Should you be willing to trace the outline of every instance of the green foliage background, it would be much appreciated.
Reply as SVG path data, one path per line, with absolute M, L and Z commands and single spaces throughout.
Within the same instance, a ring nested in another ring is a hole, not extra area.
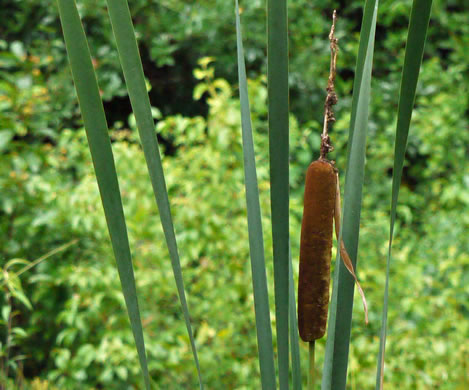
M 32 260 L 77 237 L 78 243 L 20 276 L 22 290 L 32 306 L 32 310 L 21 300 L 13 298 L 13 347 L 10 353 L 11 378 L 26 377 L 26 388 L 107 389 L 139 388 L 140 382 L 138 363 L 67 60 L 55 3 L 42 0 L 6 0 L 0 11 L 0 165 L 0 267 L 15 257 Z M 130 2 L 155 115 L 191 313 L 205 380 L 209 389 L 260 389 L 244 193 L 233 2 L 218 0 L 192 2 L 187 0 L 135 1 Z M 389 325 L 385 380 L 389 388 L 461 390 L 468 387 L 469 281 L 469 218 L 467 211 L 469 204 L 469 66 L 469 9 L 463 0 L 434 2 L 411 130 L 400 198 L 391 279 Z M 104 1 L 78 1 L 93 56 L 110 127 L 129 231 L 152 379 L 162 389 L 195 388 L 197 380 L 165 243 L 123 81 Z M 349 389 L 366 389 L 374 385 L 388 234 L 392 160 L 398 91 L 411 1 L 382 0 L 378 17 L 359 256 L 359 275 L 370 305 L 370 324 L 365 327 L 359 297 L 353 321 Z M 304 172 L 311 160 L 317 158 L 329 59 L 327 36 L 332 8 L 338 8 L 339 60 L 337 122 L 331 134 L 336 150 L 332 154 L 344 178 L 345 157 L 355 57 L 357 53 L 362 1 L 289 2 L 291 114 L 291 236 L 295 273 L 297 266 Z M 268 147 L 265 68 L 265 3 L 257 0 L 241 3 L 250 90 L 270 292 L 273 297 L 268 170 Z M 7 313 L 6 289 L 1 286 L 0 358 L 4 361 Z M 318 365 L 322 364 L 325 340 L 317 343 Z

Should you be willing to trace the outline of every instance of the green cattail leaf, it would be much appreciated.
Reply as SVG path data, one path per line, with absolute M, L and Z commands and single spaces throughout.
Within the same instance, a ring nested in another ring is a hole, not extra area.
M 432 0 L 414 0 L 411 13 L 400 88 L 394 159 L 390 224 L 390 232 L 386 272 L 386 279 L 380 340 L 380 346 L 377 366 L 376 389 L 379 390 L 383 388 L 384 374 L 384 363 L 385 347 L 387 331 L 387 318 L 389 294 L 389 280 L 392 244 L 397 204 L 399 192 L 410 124 L 415 97 L 420 67 L 422 61 L 424 48 L 431 10 Z
M 289 272 L 290 276 L 289 287 L 289 312 L 290 320 L 289 324 L 291 357 L 292 365 L 292 378 L 293 390 L 302 390 L 301 364 L 300 355 L 299 340 L 297 316 L 297 309 L 295 295 L 295 288 L 291 256 L 291 252 L 290 250 L 289 259 Z
M 249 238 L 252 278 L 254 296 L 256 323 L 262 390 L 276 390 L 276 380 L 273 349 L 267 281 L 265 265 L 263 235 L 256 168 L 248 90 L 244 54 L 240 21 L 238 0 L 236 0 L 236 24 L 237 46 L 238 68 L 241 111 L 244 166 Z
M 59 13 L 70 64 L 88 140 L 108 228 L 116 261 L 133 334 L 136 344 L 146 389 L 150 390 L 150 381 L 147 364 L 143 334 L 137 297 L 133 269 L 125 220 L 112 150 L 104 110 L 100 96 L 96 76 L 94 71 L 86 38 L 74 0 L 58 0 Z
M 367 0 L 365 4 L 354 83 L 351 120 L 349 134 L 348 155 L 346 172 L 342 227 L 339 240 L 343 239 L 346 248 L 356 271 L 362 192 L 364 175 L 365 153 L 371 82 L 371 75 L 374 45 L 378 4 L 378 0 Z M 328 326 L 325 360 L 322 381 L 322 390 L 345 390 L 346 384 L 354 289 L 354 280 L 340 259 L 340 252 L 338 250 Z
M 190 321 L 190 316 L 186 298 L 177 244 L 171 215 L 170 206 L 155 129 L 155 126 L 151 111 L 151 107 L 145 83 L 144 75 L 127 0 L 107 0 L 108 9 L 123 71 L 132 107 L 135 117 L 157 205 L 171 260 L 174 276 L 187 330 L 190 340 L 193 355 L 197 370 L 200 388 L 203 389 L 203 385 L 200 367 L 194 338 Z
M 289 322 L 289 184 L 289 98 L 288 75 L 288 38 L 287 5 L 286 0 L 267 0 L 267 44 L 268 66 L 268 108 L 271 202 L 274 275 L 276 319 L 276 330 L 278 354 L 279 384 L 280 390 L 287 390 L 289 379 L 289 334 L 288 330 Z

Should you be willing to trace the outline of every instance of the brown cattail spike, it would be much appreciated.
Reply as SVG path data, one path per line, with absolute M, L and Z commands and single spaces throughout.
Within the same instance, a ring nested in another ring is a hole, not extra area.
M 328 133 L 329 125 L 335 121 L 332 106 L 336 104 L 338 99 L 334 87 L 338 48 L 338 39 L 334 36 L 337 15 L 335 10 L 333 16 L 333 21 L 329 36 L 331 53 L 330 71 L 327 88 L 327 95 L 324 107 L 324 123 L 321 138 L 320 158 L 309 165 L 306 175 L 304 199 L 304 208 L 301 234 L 299 280 L 298 287 L 298 324 L 300 337 L 306 342 L 310 342 L 310 351 L 314 351 L 314 340 L 322 338 L 326 332 L 329 298 L 330 272 L 332 245 L 333 222 L 335 218 L 337 240 L 340 236 L 340 192 L 338 174 L 332 163 L 327 158 L 327 154 L 333 150 Z M 368 323 L 368 314 L 367 305 L 364 293 L 356 276 L 353 265 L 342 240 L 340 240 L 339 249 L 343 263 L 354 278 L 363 301 L 365 313 L 365 322 Z
M 299 279 L 298 288 L 298 323 L 300 336 L 303 341 L 312 341 L 323 337 L 326 331 L 329 297 L 330 271 L 332 244 L 334 210 L 336 202 L 337 177 L 336 171 L 331 162 L 324 159 L 320 159 L 310 164 L 306 174 L 304 201 L 304 209 L 301 234 Z

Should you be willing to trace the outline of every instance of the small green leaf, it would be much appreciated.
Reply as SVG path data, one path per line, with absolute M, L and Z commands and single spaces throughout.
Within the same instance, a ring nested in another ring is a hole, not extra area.
M 30 310 L 32 310 L 32 306 L 29 300 L 24 293 L 22 289 L 15 289 L 11 291 L 12 298 L 13 297 L 17 299 L 21 302 Z
M 207 85 L 203 83 L 199 83 L 201 84 L 197 84 L 193 92 L 193 98 L 198 101 L 207 90 Z
M 15 328 L 12 328 L 11 332 L 17 336 L 22 337 L 27 337 L 27 334 L 25 330 L 21 328 L 17 327 L 13 327 Z
M 11 306 L 7 305 L 6 305 L 2 307 L 2 318 L 4 322 L 4 323 L 8 323 L 9 316 L 11 311 Z
M 65 349 L 60 349 L 57 354 L 57 355 L 55 359 L 55 363 L 59 368 L 64 369 L 66 368 L 70 360 L 71 354 L 71 352 L 69 350 Z
M 10 130 L 4 130 L 0 131 L 0 152 L 5 151 L 8 146 L 10 142 L 13 138 L 14 136 L 14 132 Z

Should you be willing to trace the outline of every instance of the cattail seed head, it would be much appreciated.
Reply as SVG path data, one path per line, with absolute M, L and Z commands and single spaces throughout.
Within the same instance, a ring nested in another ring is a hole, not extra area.
M 304 210 L 302 224 L 300 250 L 300 261 L 298 291 L 298 323 L 300 336 L 303 341 L 312 341 L 323 337 L 326 330 L 329 298 L 330 270 L 332 245 L 334 209 L 336 200 L 337 177 L 335 168 L 327 159 L 320 159 L 310 164 L 306 174 L 304 201 Z

